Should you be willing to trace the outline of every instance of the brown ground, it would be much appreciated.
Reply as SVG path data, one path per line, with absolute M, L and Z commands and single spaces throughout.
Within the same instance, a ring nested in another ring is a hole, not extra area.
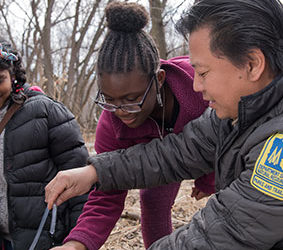
M 104 250 L 137 250 L 144 249 L 142 240 L 139 220 L 140 216 L 139 195 L 139 190 L 130 190 L 126 200 L 125 209 L 121 218 L 120 218 L 107 241 L 101 249 Z M 174 228 L 177 228 L 189 222 L 193 214 L 205 205 L 207 201 L 207 198 L 197 201 L 191 198 L 190 195 L 193 182 L 191 181 L 183 181 L 177 197 L 175 201 L 175 204 L 172 210 L 172 220 Z
M 130 190 L 126 199 L 125 208 L 123 213 L 121 217 L 118 221 L 110 236 L 104 245 L 99 249 L 104 250 L 139 250 L 144 249 L 143 244 L 140 227 L 140 223 L 139 221 L 140 215 L 139 194 L 139 190 Z M 207 198 L 197 201 L 190 197 L 193 181 L 183 181 L 178 194 L 176 198 L 175 203 L 172 210 L 172 218 L 173 226 L 175 229 L 183 225 L 187 224 L 190 220 L 193 214 L 205 205 L 207 201 Z M 93 147 L 93 143 L 95 139 L 95 134 L 84 134 L 84 138 L 87 146 L 91 155 L 95 154 Z

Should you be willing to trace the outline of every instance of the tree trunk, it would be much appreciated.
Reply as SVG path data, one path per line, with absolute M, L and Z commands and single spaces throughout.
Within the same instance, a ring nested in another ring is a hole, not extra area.
M 52 60 L 51 53 L 51 27 L 52 25 L 51 16 L 54 3 L 55 0 L 48 0 L 48 4 L 46 13 L 45 18 L 45 22 L 42 33 L 42 43 L 44 52 L 44 56 L 43 60 L 44 64 L 44 74 L 47 79 L 46 85 L 46 91 L 49 96 L 54 97 L 55 97 L 54 89 L 53 70 Z
M 160 53 L 160 57 L 163 59 L 167 59 L 167 52 L 165 36 L 165 32 L 164 27 L 162 14 L 164 10 L 165 2 L 161 2 L 160 0 L 149 0 L 150 10 L 150 14 L 152 23 L 152 27 L 150 33 L 158 47 Z

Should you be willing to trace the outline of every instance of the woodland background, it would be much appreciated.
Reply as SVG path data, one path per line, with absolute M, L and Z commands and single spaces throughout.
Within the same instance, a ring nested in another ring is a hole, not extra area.
M 75 115 L 84 133 L 94 132 L 100 112 L 94 104 L 93 100 L 96 90 L 96 78 L 95 69 L 98 50 L 107 30 L 105 21 L 104 8 L 112 0 L 62 0 L 58 1 L 52 0 L 0 0 L 0 38 L 8 41 L 22 54 L 27 73 L 29 83 L 42 87 L 46 94 L 64 103 Z M 187 54 L 187 45 L 183 38 L 175 31 L 174 24 L 179 18 L 183 10 L 189 7 L 191 0 L 135 0 L 147 8 L 151 17 L 151 23 L 145 28 L 153 37 L 159 49 L 161 58 L 165 59 L 174 56 Z

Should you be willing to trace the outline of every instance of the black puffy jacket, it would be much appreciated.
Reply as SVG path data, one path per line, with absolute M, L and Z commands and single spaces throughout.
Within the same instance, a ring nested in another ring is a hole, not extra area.
M 8 196 L 9 228 L 12 239 L 14 250 L 24 250 L 28 249 L 34 238 L 42 216 L 46 207 L 44 188 L 52 178 L 56 175 L 58 171 L 78 167 L 85 165 L 88 153 L 81 135 L 79 127 L 73 114 L 62 104 L 53 100 L 42 94 L 31 91 L 26 92 L 30 97 L 18 111 L 14 115 L 5 127 L 4 144 L 4 174 L 6 178 L 8 186 Z M 50 249 L 53 244 L 57 245 L 61 243 L 72 227 L 74 227 L 83 207 L 84 203 L 87 199 L 87 195 L 83 195 L 72 199 L 58 207 L 56 230 L 53 238 L 50 237 L 49 233 L 51 218 L 51 213 L 50 213 L 38 243 L 36 249 L 41 250 Z

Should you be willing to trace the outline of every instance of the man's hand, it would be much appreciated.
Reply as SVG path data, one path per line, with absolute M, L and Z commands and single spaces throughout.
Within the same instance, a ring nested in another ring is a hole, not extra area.
M 63 246 L 55 247 L 49 250 L 87 250 L 87 249 L 82 243 L 75 241 L 70 241 L 66 243 Z
M 199 190 L 198 188 L 194 187 L 192 189 L 191 197 L 197 199 L 195 200 L 199 200 L 205 197 L 207 197 L 211 195 L 206 193 L 205 193 Z
M 98 180 L 97 174 L 95 168 L 91 165 L 87 166 L 58 172 L 54 179 L 50 181 L 50 182 L 45 188 L 45 200 L 48 204 L 48 208 L 51 209 L 54 203 L 58 206 L 67 200 L 71 198 L 76 196 L 81 195 L 89 191 L 93 184 L 97 182 Z

